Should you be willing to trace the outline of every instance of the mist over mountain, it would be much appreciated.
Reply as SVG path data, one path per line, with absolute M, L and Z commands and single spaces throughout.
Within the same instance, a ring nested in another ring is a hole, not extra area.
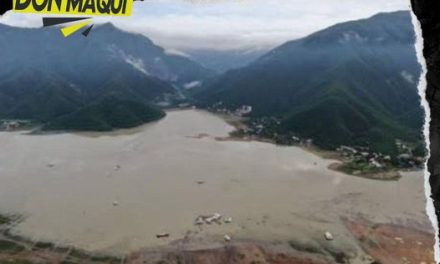
M 124 110 L 129 102 L 136 103 L 137 107 L 131 109 L 133 125 L 138 125 L 140 120 L 147 120 L 144 112 L 150 110 L 157 117 L 163 116 L 160 110 L 153 110 L 152 102 L 162 101 L 166 96 L 175 94 L 177 88 L 188 82 L 194 82 L 212 75 L 211 71 L 185 57 L 168 53 L 144 36 L 121 31 L 109 23 L 99 26 L 86 38 L 79 34 L 64 39 L 58 28 L 31 29 L 17 28 L 0 25 L 0 47 L 1 51 L 0 72 L 0 118 L 27 119 L 47 123 L 66 115 L 91 113 L 91 109 L 108 109 L 97 107 L 95 103 L 111 101 L 117 105 L 121 104 Z M 101 128 L 120 127 L 114 124 L 99 124 Z M 101 120 L 102 114 L 95 116 L 98 124 Z M 69 129 L 75 129 L 70 124 Z M 82 112 L 83 108 L 90 109 Z
M 43 123 L 45 129 L 67 130 L 109 130 L 113 128 L 134 126 L 163 117 L 164 112 L 153 105 L 159 102 L 163 103 L 180 94 L 180 88 L 191 91 L 202 106 L 209 107 L 215 105 L 233 110 L 245 105 L 252 106 L 251 118 L 275 117 L 280 121 L 274 132 L 313 139 L 317 145 L 326 148 L 334 148 L 340 145 L 368 145 L 374 150 L 386 153 L 393 152 L 395 138 L 413 142 L 419 138 L 422 121 L 422 112 L 416 87 L 420 69 L 415 53 L 414 44 L 415 38 L 409 12 L 381 13 L 368 19 L 338 24 L 301 39 L 288 42 L 260 56 L 260 50 L 229 52 L 198 51 L 188 57 L 159 47 L 146 37 L 142 35 L 125 32 L 109 24 L 100 25 L 86 38 L 78 34 L 68 38 L 63 38 L 57 28 L 41 29 L 24 29 L 0 25 L 0 47 L 2 51 L 0 78 L 0 119 L 27 119 Z M 206 67 L 212 67 L 218 72 L 227 71 L 218 76 Z
M 252 49 L 223 50 L 210 50 L 206 49 L 202 50 L 196 50 L 186 51 L 192 58 L 208 68 L 213 70 L 219 73 L 223 73 L 229 70 L 243 67 L 254 61 L 261 56 L 268 52 L 271 49 L 265 48 L 254 48 Z
M 294 133 L 302 137 L 311 138 L 321 147 L 332 148 L 345 144 L 369 145 L 373 150 L 392 153 L 395 139 L 417 140 L 422 122 L 422 112 L 416 87 L 420 70 L 414 47 L 415 36 L 409 12 L 399 12 L 379 14 L 367 19 L 338 24 L 301 39 L 288 42 L 274 49 L 248 66 L 228 72 L 218 78 L 196 96 L 203 106 L 211 106 L 216 104 L 229 109 L 235 109 L 243 105 L 250 105 L 253 109 L 251 117 L 277 116 L 281 121 L 277 133 Z
M 73 75 L 79 75 L 83 72 L 74 71 L 70 68 L 79 67 L 89 69 L 98 66 L 104 62 L 121 63 L 127 64 L 146 75 L 177 85 L 202 79 L 212 75 L 211 71 L 188 58 L 177 54 L 167 52 L 164 48 L 156 45 L 149 39 L 143 35 L 126 32 L 117 28 L 108 22 L 93 29 L 93 33 L 86 38 L 79 34 L 66 38 L 62 37 L 57 28 L 30 29 L 9 27 L 1 24 L 2 41 L 1 45 L 5 48 L 1 63 L 7 63 L 11 69 L 19 63 L 24 63 L 33 66 L 46 67 L 53 70 L 55 64 L 60 64 L 55 70 L 61 70 Z

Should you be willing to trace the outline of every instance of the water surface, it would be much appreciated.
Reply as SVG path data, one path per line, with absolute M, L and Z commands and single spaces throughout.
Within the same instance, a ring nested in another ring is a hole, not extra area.
M 91 250 L 99 250 L 125 253 L 142 248 L 163 245 L 188 234 L 201 243 L 220 241 L 225 233 L 236 239 L 259 239 L 273 241 L 295 239 L 320 239 L 326 230 L 332 231 L 342 241 L 353 242 L 340 220 L 342 216 L 355 217 L 360 215 L 374 221 L 427 224 L 422 172 L 407 173 L 399 182 L 376 181 L 348 176 L 326 169 L 334 161 L 324 160 L 297 147 L 279 147 L 268 143 L 252 142 L 215 141 L 214 137 L 227 135 L 233 128 L 218 117 L 202 111 L 187 110 L 169 112 L 164 120 L 135 129 L 104 134 L 64 134 L 37 136 L 23 135 L 19 133 L 0 133 L 0 212 L 12 212 L 24 215 L 25 219 L 14 231 L 34 239 L 53 240 Z M 217 212 L 233 218 L 233 223 L 197 228 L 193 224 L 197 215 Z M 172 236 L 166 240 L 156 239 L 156 233 L 168 232 Z M 192 137 L 203 132 L 212 136 L 199 139 Z

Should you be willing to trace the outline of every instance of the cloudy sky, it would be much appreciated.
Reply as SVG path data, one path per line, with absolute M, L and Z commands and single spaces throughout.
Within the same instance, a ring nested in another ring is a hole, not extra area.
M 134 2 L 133 16 L 126 18 L 110 18 L 114 24 L 123 29 L 144 34 L 160 45 L 170 49 L 182 50 L 197 49 L 229 49 L 273 47 L 287 41 L 301 37 L 336 23 L 351 20 L 368 17 L 379 12 L 387 12 L 399 10 L 409 10 L 409 0 L 275 0 L 146 0 L 142 2 Z M 0 23 L 26 27 L 41 27 L 41 18 L 35 15 L 22 15 L 9 12 L 0 18 Z M 94 19 L 99 23 L 109 19 Z

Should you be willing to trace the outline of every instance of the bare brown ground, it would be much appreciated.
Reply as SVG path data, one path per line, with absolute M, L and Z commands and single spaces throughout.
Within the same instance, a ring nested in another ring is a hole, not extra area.
M 149 263 L 174 264 L 252 264 L 324 264 L 328 262 L 323 259 L 311 256 L 305 256 L 300 253 L 294 256 L 284 253 L 272 251 L 269 251 L 260 246 L 253 244 L 247 244 L 245 245 L 226 246 L 224 247 L 215 249 L 192 251 L 186 251 L 179 254 L 174 252 L 166 254 L 159 259 L 151 260 L 151 254 L 135 254 L 126 259 L 126 263 L 134 264 Z
M 301 252 L 283 247 L 279 248 L 275 246 L 254 242 L 247 242 L 231 244 L 215 248 L 195 250 L 182 249 L 178 244 L 168 247 L 155 250 L 146 250 L 133 253 L 121 259 L 107 256 L 93 256 L 87 253 L 73 249 L 57 248 L 37 248 L 27 242 L 18 242 L 24 246 L 24 250 L 17 252 L 0 252 L 0 263 L 19 263 L 23 264 L 30 263 L 59 264 L 63 263 L 80 264 L 180 264 L 314 264 L 337 263 L 350 263 L 348 259 L 339 261 L 319 253 Z M 391 224 L 376 224 L 363 220 L 350 221 L 345 219 L 346 227 L 358 241 L 359 245 L 366 254 L 370 256 L 367 261 L 362 263 L 389 264 L 434 264 L 434 252 L 433 254 L 434 236 L 432 232 L 420 230 L 416 228 Z
M 376 263 L 391 264 L 434 264 L 434 254 L 433 250 L 434 244 L 434 234 L 426 231 L 390 224 L 373 224 L 369 222 L 360 220 L 355 222 L 351 221 L 346 221 L 346 226 L 351 233 L 357 238 L 362 249 L 376 261 Z
M 188 251 L 180 251 L 149 252 L 151 251 L 134 253 L 121 260 L 113 258 L 99 257 L 93 258 L 87 255 L 81 256 L 79 254 L 71 255 L 67 252 L 56 252 L 52 250 L 29 250 L 16 254 L 0 254 L 0 263 L 17 263 L 24 264 L 30 263 L 59 264 L 63 263 L 92 264 L 111 264 L 115 263 L 134 264 L 324 264 L 329 262 L 323 259 L 316 257 L 304 255 L 300 253 L 296 255 L 289 255 L 285 253 L 266 250 L 259 246 L 254 244 L 227 246 L 220 248 L 206 250 Z

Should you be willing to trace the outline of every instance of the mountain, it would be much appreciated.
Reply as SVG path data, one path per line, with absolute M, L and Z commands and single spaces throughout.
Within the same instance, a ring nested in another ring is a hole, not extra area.
M 196 95 L 202 105 L 211 106 L 221 102 L 223 107 L 235 109 L 243 105 L 252 105 L 251 117 L 278 117 L 280 122 L 276 133 L 292 133 L 301 137 L 312 138 L 317 145 L 331 150 L 341 145 L 367 145 L 374 150 L 386 153 L 395 153 L 395 138 L 411 141 L 421 137 L 419 131 L 422 124 L 422 112 L 417 91 L 417 79 L 421 71 L 414 48 L 415 36 L 409 12 L 402 11 L 391 13 L 382 13 L 366 19 L 338 24 L 301 39 L 288 42 L 272 50 L 253 63 L 245 67 L 225 73 Z
M 47 123 L 43 128 L 45 130 L 65 130 L 96 131 L 108 131 L 114 128 L 129 128 L 160 119 L 165 115 L 164 112 L 156 108 L 134 101 L 126 101 L 119 98 L 109 96 L 103 98 L 69 114 L 56 118 Z
M 189 58 L 172 53 L 156 45 L 149 39 L 143 35 L 126 32 L 107 22 L 93 29 L 93 33 L 86 38 L 79 34 L 68 38 L 63 38 L 57 28 L 30 29 L 16 28 L 0 25 L 1 35 L 0 45 L 7 48 L 2 57 L 2 62 L 10 64 L 22 62 L 43 67 L 51 67 L 55 65 L 70 74 L 79 75 L 83 73 L 73 66 L 85 67 L 84 71 L 104 66 L 109 62 L 126 63 L 142 73 L 173 84 L 179 85 L 203 79 L 212 76 L 212 72 Z
M 192 58 L 208 68 L 212 69 L 218 73 L 223 73 L 229 70 L 243 67 L 247 65 L 266 53 L 270 49 L 262 48 L 257 48 L 255 49 L 248 49 L 226 50 L 209 50 L 209 49 L 185 51 L 185 53 L 189 54 Z
M 100 25 L 86 38 L 79 34 L 64 39 L 58 28 L 28 29 L 0 25 L 0 47 L 1 51 L 0 72 L 0 119 L 26 119 L 51 125 L 44 128 L 63 128 L 60 124 L 68 124 L 63 120 L 87 118 L 85 115 L 96 111 L 95 119 L 100 116 L 102 123 L 99 130 L 130 126 L 126 123 L 105 121 L 104 114 L 117 114 L 107 110 L 109 100 L 131 113 L 132 126 L 140 124 L 139 120 L 146 121 L 163 116 L 163 112 L 155 108 L 153 104 L 176 93 L 176 87 L 181 85 L 208 77 L 213 73 L 186 57 L 166 53 L 164 49 L 156 45 L 150 40 L 142 35 L 125 32 L 109 24 Z M 72 123 L 78 125 L 77 129 L 84 128 L 77 122 Z M 76 130 L 71 124 L 65 128 Z M 150 111 L 151 117 L 145 113 Z M 88 128 L 93 131 L 93 125 Z

